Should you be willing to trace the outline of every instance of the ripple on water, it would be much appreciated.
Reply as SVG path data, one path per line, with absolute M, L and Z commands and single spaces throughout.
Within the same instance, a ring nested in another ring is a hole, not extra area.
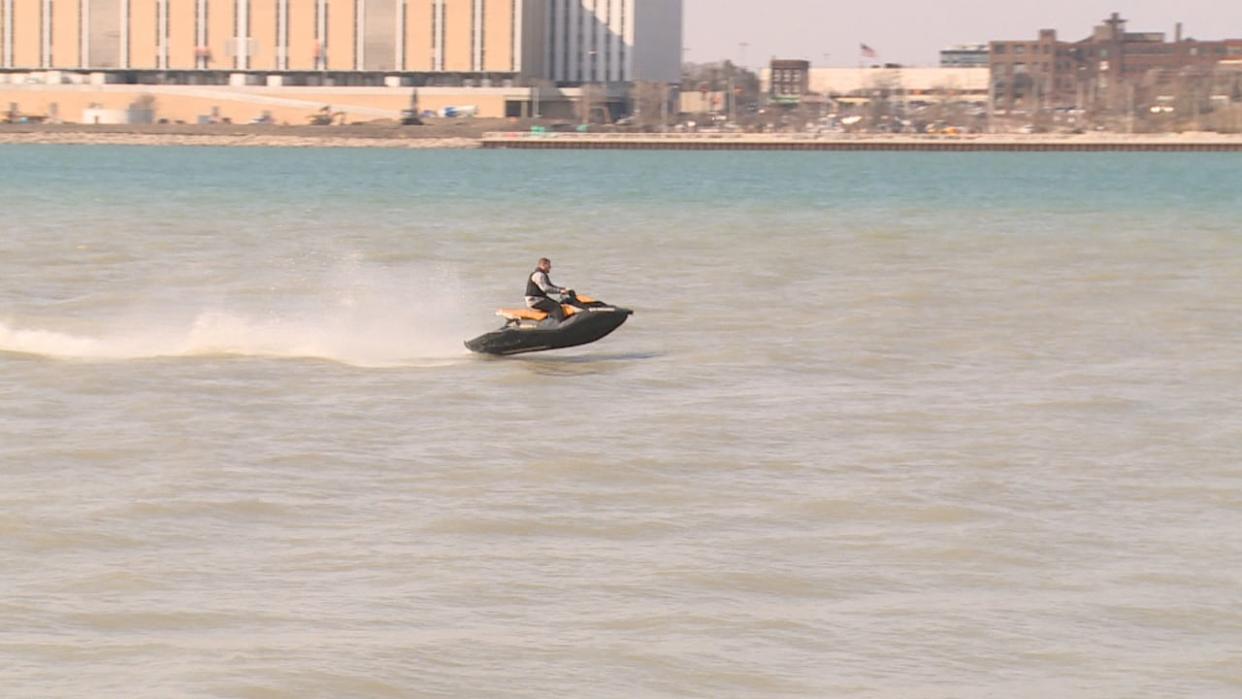
M 1242 690 L 1232 651 L 1242 645 L 1237 601 L 1242 492 L 1237 476 L 1242 287 L 1242 171 L 1234 154 L 939 154 L 379 152 L 5 147 L 0 175 L 0 486 L 0 692 L 21 696 L 230 697 L 489 696 L 1236 697 Z M 639 310 L 605 341 L 563 353 L 491 360 L 467 354 L 461 341 L 497 326 L 491 309 L 520 301 L 515 285 L 539 254 L 555 258 L 558 278 Z

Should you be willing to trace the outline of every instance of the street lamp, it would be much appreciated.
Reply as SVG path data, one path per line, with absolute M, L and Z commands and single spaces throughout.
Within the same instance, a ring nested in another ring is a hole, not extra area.
M 735 80 L 736 68 L 730 71 L 729 92 L 727 96 L 729 107 L 729 123 L 736 124 L 737 119 L 736 115 L 737 87 Z M 738 46 L 739 50 L 740 58 L 738 66 L 745 70 L 746 62 L 746 52 L 750 44 L 747 42 L 739 42 Z

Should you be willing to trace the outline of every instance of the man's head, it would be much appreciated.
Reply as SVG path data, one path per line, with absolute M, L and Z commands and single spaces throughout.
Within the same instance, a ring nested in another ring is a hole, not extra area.
M 550 272 L 552 267 L 551 262 L 548 258 L 544 257 L 538 260 L 537 267 L 540 270 L 546 273 Z

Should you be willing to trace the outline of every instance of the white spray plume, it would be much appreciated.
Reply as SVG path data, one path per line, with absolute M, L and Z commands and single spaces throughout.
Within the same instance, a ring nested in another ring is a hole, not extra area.
M 221 302 L 172 314 L 142 309 L 113 309 L 113 321 L 88 334 L 71 333 L 14 322 L 0 322 L 0 350 L 66 359 L 107 360 L 214 355 L 319 358 L 360 366 L 406 366 L 461 358 L 466 352 L 461 343 L 478 324 L 475 316 L 480 309 L 471 305 L 457 276 L 437 268 L 378 269 L 349 263 L 323 278 L 300 284 L 296 291 L 274 289 L 257 304 Z

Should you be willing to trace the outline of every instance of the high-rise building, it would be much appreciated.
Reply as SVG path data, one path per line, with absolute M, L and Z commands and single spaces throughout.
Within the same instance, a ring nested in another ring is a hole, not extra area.
M 680 68 L 682 0 L 0 0 L 0 70 L 67 70 L 145 72 L 164 72 L 163 80 L 195 81 L 194 73 L 324 73 L 415 74 L 445 74 L 519 77 L 573 83 L 654 80 L 677 82 Z
M 542 0 L 547 14 L 539 24 L 547 29 L 542 65 L 534 71 L 554 81 L 571 83 L 648 81 L 679 82 L 681 67 L 682 0 Z

